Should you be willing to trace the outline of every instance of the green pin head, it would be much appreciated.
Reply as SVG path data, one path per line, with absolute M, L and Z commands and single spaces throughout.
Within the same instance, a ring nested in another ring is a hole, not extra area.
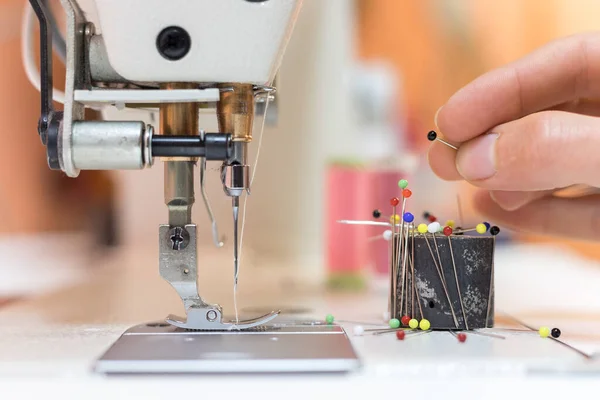
M 389 320 L 389 324 L 390 328 L 395 329 L 399 328 L 400 326 L 400 321 L 398 319 L 394 318 Z
M 402 189 L 403 189 L 407 188 L 408 184 L 408 181 L 404 179 L 402 179 L 398 182 L 398 186 Z

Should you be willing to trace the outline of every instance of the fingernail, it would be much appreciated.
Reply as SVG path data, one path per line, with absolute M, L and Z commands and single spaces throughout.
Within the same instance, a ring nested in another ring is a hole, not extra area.
M 462 145 L 457 153 L 456 162 L 457 169 L 463 178 L 472 181 L 488 179 L 496 173 L 495 166 L 495 146 L 499 134 L 492 133 L 483 135 Z
M 516 210 L 520 208 L 528 203 L 530 197 L 528 193 L 524 192 L 498 191 L 491 191 L 490 196 L 501 208 L 507 211 L 512 211 Z
M 434 124 L 437 130 L 440 131 L 438 123 L 438 116 L 443 107 L 442 105 L 436 112 L 435 116 L 434 117 Z

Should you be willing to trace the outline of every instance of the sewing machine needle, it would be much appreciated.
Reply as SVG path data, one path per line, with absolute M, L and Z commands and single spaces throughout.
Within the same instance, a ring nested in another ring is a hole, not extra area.
M 234 248 L 234 287 L 237 287 L 238 275 L 239 264 L 238 251 L 239 251 L 238 244 L 238 226 L 239 204 L 239 197 L 237 196 L 232 197 L 233 220 L 234 224 L 233 229 L 233 234 L 234 238 L 233 242 Z

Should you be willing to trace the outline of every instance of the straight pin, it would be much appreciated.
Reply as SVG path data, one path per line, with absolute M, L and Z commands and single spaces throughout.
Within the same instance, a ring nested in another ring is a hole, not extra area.
M 553 340 L 563 346 L 571 350 L 588 359 L 590 359 L 593 357 L 591 355 L 569 344 L 551 336 L 547 337 Z M 517 323 L 529 329 L 534 332 L 538 331 L 533 327 L 510 315 L 506 315 Z
M 401 298 L 402 296 L 401 305 L 403 301 L 406 309 L 406 313 L 404 315 L 408 315 L 408 295 L 405 296 L 405 283 L 405 279 L 407 276 L 406 271 L 406 267 L 407 263 L 408 253 L 407 248 L 409 235 L 405 235 L 403 263 L 402 264 L 402 283 Z M 406 290 L 408 290 L 408 285 L 406 285 Z M 400 311 L 401 313 L 402 311 L 402 305 Z
M 455 150 L 459 150 L 458 149 L 457 147 L 438 137 L 437 133 L 434 131 L 430 131 L 427 136 L 428 140 L 431 141 L 438 141 Z
M 406 203 L 406 199 L 407 198 L 403 197 L 401 212 L 401 222 L 399 235 L 399 239 L 396 252 L 397 256 L 397 264 L 398 269 L 400 268 L 400 264 L 403 258 L 402 256 L 403 252 L 404 223 L 404 216 Z M 401 288 L 400 309 L 400 314 L 402 313 L 403 297 L 403 288 L 404 284 L 403 279 L 403 274 L 402 276 Z M 397 298 L 398 280 L 398 275 L 399 271 L 397 270 L 396 276 L 395 295 Z M 399 183 L 399 187 L 402 182 L 402 179 Z
M 417 285 L 413 285 L 414 292 L 416 293 L 417 298 L 417 302 L 419 309 L 421 317 L 422 320 L 424 318 L 423 314 L 422 309 L 419 292 L 417 291 L 416 286 Z M 413 271 L 414 271 L 414 256 L 412 261 L 411 259 L 411 264 Z M 413 247 L 414 245 L 414 236 L 413 238 Z M 413 253 L 414 251 L 414 246 L 413 248 Z M 414 276 L 414 272 L 413 273 L 413 278 Z
M 395 318 L 396 314 L 395 294 L 396 286 L 396 268 L 397 258 L 395 242 L 397 235 L 396 208 L 399 203 L 399 199 L 395 197 L 390 200 L 392 208 L 392 233 L 391 250 L 392 258 L 391 256 L 390 275 L 390 283 L 389 304 L 390 318 Z
M 415 293 L 415 285 L 414 262 L 414 250 L 415 252 L 414 244 L 414 240 L 415 232 L 414 223 L 412 224 L 411 247 L 412 252 L 411 257 L 411 263 L 410 261 L 411 268 L 411 282 L 412 286 L 411 295 L 412 298 L 411 303 L 411 314 L 414 315 L 415 311 L 414 307 Z M 422 311 L 421 313 L 421 319 L 423 318 Z M 420 308 L 420 304 L 419 302 L 419 306 Z
M 407 334 L 406 339 L 411 338 L 422 335 L 427 334 L 433 332 L 432 330 L 428 330 L 424 331 L 417 331 L 411 334 Z
M 368 332 L 375 332 L 394 331 L 402 328 L 392 328 L 386 327 L 388 328 L 374 328 L 366 329 L 363 331 Z
M 451 330 L 447 331 L 449 332 L 455 337 L 456 337 L 459 342 L 463 343 L 466 341 L 466 337 L 467 338 L 465 333 L 461 332 L 457 334 L 457 333 Z
M 461 306 L 463 317 L 465 324 L 466 329 L 469 330 L 469 328 L 464 305 L 462 298 L 461 292 L 457 275 L 457 271 L 454 257 L 452 245 L 450 236 L 448 236 L 448 242 L 452 261 L 454 273 L 459 299 Z
M 501 335 L 490 333 L 472 330 L 470 333 L 478 335 L 491 337 L 500 339 L 505 340 L 506 338 L 506 337 Z
M 425 240 L 430 252 L 433 261 L 439 276 L 448 301 L 449 306 L 455 323 L 455 326 L 458 330 L 458 323 L 453 308 L 452 303 L 450 299 L 444 279 L 442 277 L 442 273 L 436 262 L 432 249 L 427 238 L 427 234 L 424 234 L 424 236 Z
M 436 233 L 432 233 L 432 235 L 436 252 L 438 258 L 440 269 L 442 272 L 441 276 L 444 281 L 444 284 L 447 285 L 447 283 L 445 279 L 445 274 L 443 273 L 444 269 L 442 268 L 442 264 L 441 257 L 439 252 L 439 248 L 437 244 L 436 237 Z
M 477 231 L 477 228 L 472 228 L 464 229 L 456 227 L 458 228 L 454 230 L 454 234 L 462 234 L 470 232 Z
M 515 333 L 535 333 L 535 331 L 524 329 L 506 328 L 504 328 L 495 327 L 489 329 L 493 329 L 496 331 L 517 332 Z

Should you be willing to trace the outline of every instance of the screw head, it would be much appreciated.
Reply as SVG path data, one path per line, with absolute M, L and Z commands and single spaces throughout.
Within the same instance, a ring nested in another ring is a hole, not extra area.
M 215 310 L 211 310 L 207 312 L 206 316 L 208 321 L 212 322 L 216 320 L 217 318 L 217 312 Z
M 164 29 L 157 35 L 156 44 L 159 54 L 169 61 L 176 61 L 181 59 L 187 55 L 191 47 L 191 37 L 185 29 L 177 26 L 171 26 Z
M 186 248 L 189 242 L 189 234 L 185 228 L 179 227 L 173 227 L 169 232 L 169 238 L 171 242 L 171 246 L 172 250 L 182 250 Z

